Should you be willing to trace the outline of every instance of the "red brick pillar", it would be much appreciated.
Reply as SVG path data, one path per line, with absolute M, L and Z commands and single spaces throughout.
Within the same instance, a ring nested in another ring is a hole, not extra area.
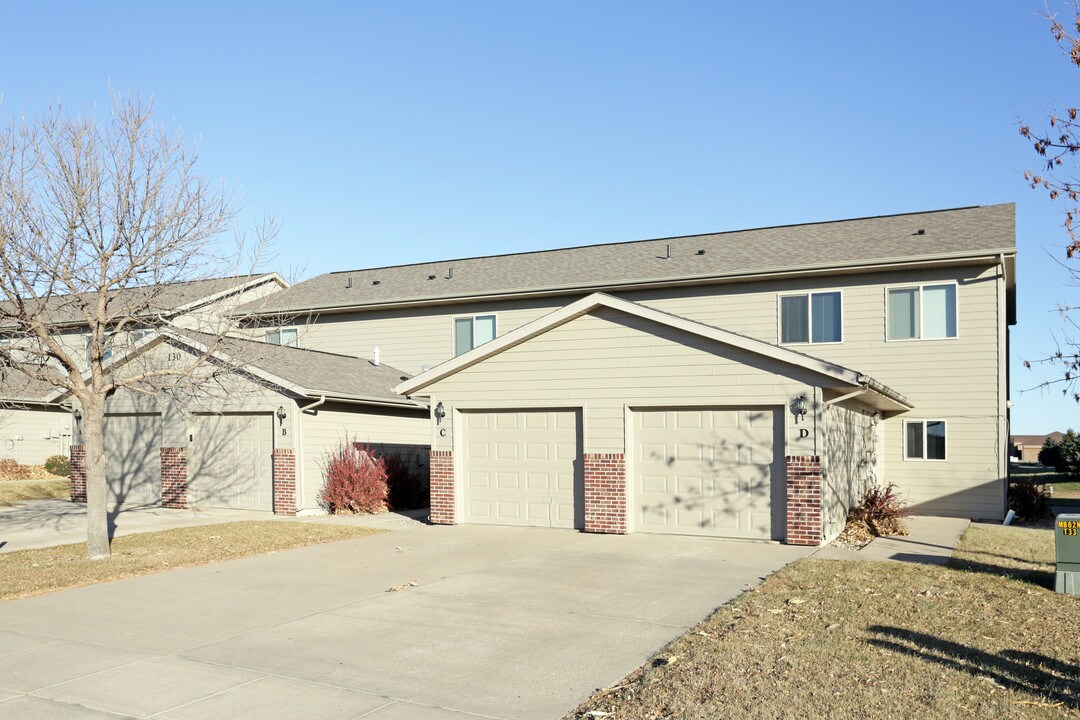
M 86 480 L 85 447 L 81 445 L 72 445 L 69 450 L 70 468 L 70 494 L 72 502 L 84 503 L 87 501 L 86 490 Z
M 430 512 L 429 519 L 432 524 L 455 524 L 456 520 L 455 511 L 455 482 L 453 452 L 444 450 L 431 450 L 429 463 L 430 479 Z
M 187 489 L 188 483 L 185 447 L 161 447 L 160 451 L 161 459 L 161 503 L 164 508 L 184 509 L 188 508 L 187 499 Z
M 626 476 L 624 455 L 620 453 L 585 453 L 584 458 L 584 500 L 585 520 L 584 531 L 594 533 L 627 534 Z
M 295 516 L 297 511 L 296 490 L 296 467 L 294 450 L 290 448 L 276 448 L 273 452 L 273 514 Z
M 816 546 L 821 544 L 823 531 L 822 516 L 822 470 L 819 456 L 787 456 L 786 461 L 787 474 L 786 511 L 786 544 Z

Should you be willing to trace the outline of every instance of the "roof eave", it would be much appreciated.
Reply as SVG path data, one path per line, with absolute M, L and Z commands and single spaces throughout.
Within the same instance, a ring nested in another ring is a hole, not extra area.
M 602 293 L 594 293 L 528 323 L 496 339 L 441 364 L 395 386 L 394 391 L 407 396 L 415 394 L 434 383 L 494 355 L 586 314 L 602 306 L 625 312 L 761 355 L 824 375 L 852 387 L 858 387 L 866 383 L 863 374 L 835 364 L 711 326 Z

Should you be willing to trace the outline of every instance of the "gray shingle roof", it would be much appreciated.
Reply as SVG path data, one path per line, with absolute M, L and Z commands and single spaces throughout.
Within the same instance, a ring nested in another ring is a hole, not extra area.
M 270 277 L 272 273 L 205 279 L 126 289 L 120 291 L 121 301 L 126 303 L 132 301 L 121 297 L 127 295 L 150 302 L 147 312 L 153 314 L 168 314 L 190 304 L 263 277 Z M 81 314 L 80 303 L 71 295 L 52 296 L 45 301 L 37 300 L 31 302 L 42 307 L 50 323 L 61 325 L 86 322 Z M 5 311 L 11 304 L 3 301 L 0 305 L 0 323 L 2 323 Z M 92 302 L 97 293 L 87 293 L 82 296 L 87 302 Z
M 20 401 L 35 402 L 39 401 L 44 402 L 48 396 L 56 390 L 56 386 L 46 382 L 27 376 L 16 368 L 1 368 L 0 373 L 0 407 L 4 403 L 16 403 Z
M 800 270 L 834 268 L 1015 251 L 1015 206 L 1005 204 L 986 206 L 610 244 L 330 273 L 294 285 L 285 291 L 240 307 L 240 311 L 254 314 L 355 307 L 564 289 L 568 291 L 610 289 L 617 286 Z
M 320 351 L 282 346 L 263 342 L 229 337 L 222 339 L 217 347 L 234 362 L 250 366 L 285 381 L 309 396 L 317 397 L 323 395 L 336 398 L 352 398 L 391 402 L 396 404 L 420 406 L 394 392 L 393 387 L 411 376 L 386 364 L 374 365 L 370 360 Z M 188 330 L 170 330 L 171 334 L 189 338 L 205 346 L 214 340 L 215 336 Z

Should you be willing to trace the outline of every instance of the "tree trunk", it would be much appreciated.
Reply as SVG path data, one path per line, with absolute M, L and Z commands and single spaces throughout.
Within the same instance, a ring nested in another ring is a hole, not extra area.
M 103 438 L 104 410 L 104 400 L 96 397 L 82 404 L 82 439 L 85 450 L 87 506 L 87 557 L 92 560 L 110 557 L 110 543 L 108 519 L 107 458 L 104 453 Z

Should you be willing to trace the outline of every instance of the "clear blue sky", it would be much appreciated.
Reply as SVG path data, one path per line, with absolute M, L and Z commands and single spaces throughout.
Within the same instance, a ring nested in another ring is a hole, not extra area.
M 155 96 L 158 117 L 202 138 L 203 171 L 242 187 L 247 218 L 271 213 L 283 222 L 274 269 L 308 276 L 336 269 L 1002 202 L 1017 202 L 1021 320 L 1013 334 L 1013 432 L 1036 433 L 1080 425 L 1080 406 L 1057 391 L 1018 393 L 1054 371 L 1022 369 L 1019 361 L 1053 351 L 1059 301 L 1080 304 L 1080 290 L 1059 263 L 1061 209 L 1026 187 L 1020 175 L 1036 158 L 1016 132 L 1016 114 L 1033 120 L 1055 100 L 1080 104 L 1080 70 L 1072 69 L 1050 37 L 1041 0 L 994 0 L 894 3 L 860 2 L 485 2 L 248 3 L 21 3 L 5 8 L 0 81 L 4 114 L 35 113 L 58 99 L 75 111 L 103 105 L 109 86 Z

